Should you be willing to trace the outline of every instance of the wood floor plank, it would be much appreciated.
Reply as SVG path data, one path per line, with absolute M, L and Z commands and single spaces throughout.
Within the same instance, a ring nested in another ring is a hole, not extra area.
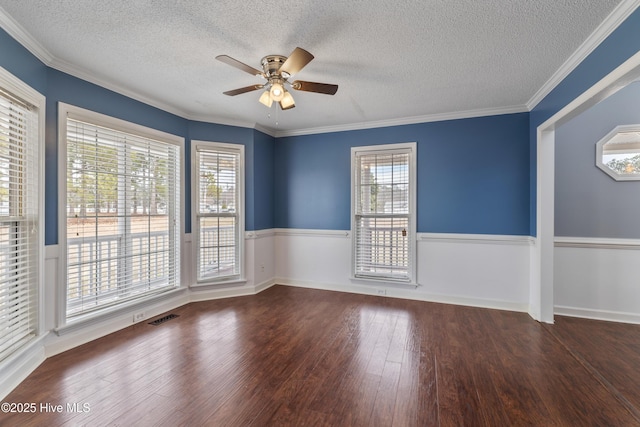
M 502 328 L 512 332 L 511 339 L 503 343 L 504 350 L 500 352 L 503 359 L 509 354 L 513 355 L 515 366 L 526 367 L 520 374 L 534 389 L 548 410 L 550 419 L 562 425 L 630 425 L 640 425 L 639 421 L 632 416 L 589 372 L 546 331 L 543 325 L 531 322 L 524 316 L 513 313 L 507 313 L 500 316 L 496 313 L 492 313 L 495 321 Z M 609 402 L 602 406 L 603 401 Z
M 465 311 L 464 325 L 465 339 L 465 348 L 471 356 L 469 362 L 478 397 L 479 407 L 479 418 L 483 421 L 478 425 L 497 426 L 516 425 L 508 417 L 501 399 L 501 389 L 495 384 L 500 381 L 499 376 L 503 374 L 497 369 L 499 356 L 494 347 L 491 337 L 487 335 L 485 326 L 489 320 L 486 315 L 489 310 L 478 310 L 474 309 Z
M 522 367 L 527 365 L 530 360 L 525 357 L 538 358 L 543 356 L 539 354 L 531 354 L 532 350 L 523 343 L 518 343 L 516 349 L 509 352 L 498 351 L 506 342 L 517 338 L 517 334 L 524 331 L 511 331 L 503 325 L 497 325 L 493 323 L 492 313 L 488 311 L 476 312 L 476 316 L 482 316 L 474 320 L 474 324 L 481 324 L 483 330 L 495 331 L 490 334 L 478 331 L 475 332 L 482 335 L 482 343 L 474 349 L 476 353 L 474 375 L 477 384 L 483 384 L 481 396 L 481 401 L 484 408 L 492 408 L 485 412 L 486 425 L 553 425 L 554 421 L 537 389 L 526 374 L 522 372 Z
M 317 394 L 313 402 L 318 412 L 324 411 L 333 417 L 335 422 L 340 421 L 357 425 L 371 413 L 375 400 L 377 385 L 380 381 L 381 376 L 368 373 L 367 367 L 371 358 L 375 344 L 380 333 L 380 328 L 376 326 L 365 328 L 361 334 L 351 334 L 351 346 L 344 349 L 352 353 L 350 359 L 345 368 L 345 372 L 335 386 L 329 382 L 322 382 L 323 392 Z
M 34 413 L 30 414 L 0 413 L 0 426 L 140 425 L 178 426 L 207 425 L 252 426 L 500 426 L 515 425 L 574 426 L 640 426 L 640 373 L 640 330 L 613 324 L 560 317 L 556 325 L 542 325 L 523 313 L 518 313 L 281 286 L 275 286 L 257 295 L 193 303 L 172 311 L 181 316 L 156 327 L 143 322 L 46 360 L 3 401 L 63 404 L 77 402 L 90 404 L 90 412 Z
M 438 404 L 434 354 L 424 352 L 406 351 L 402 362 L 398 385 L 398 390 L 395 402 L 392 426 L 439 426 L 437 402 Z
M 397 398 L 398 386 L 401 369 L 401 363 L 387 361 L 384 366 L 377 392 L 370 423 L 371 426 L 391 426 L 393 423 L 395 405 Z
M 570 351 L 590 365 L 590 368 L 600 373 L 608 384 L 624 397 L 628 402 L 636 408 L 640 408 L 640 365 L 640 325 L 579 319 L 560 316 L 556 316 L 555 324 L 547 327 Z M 617 363 L 610 363 L 613 359 Z
M 432 329 L 432 343 L 435 353 L 436 372 L 438 396 L 438 418 L 441 426 L 482 425 L 481 406 L 469 359 L 469 354 L 466 350 L 464 330 L 459 323 L 463 320 L 457 317 L 455 307 L 443 307 L 439 316 L 443 327 L 436 331 Z

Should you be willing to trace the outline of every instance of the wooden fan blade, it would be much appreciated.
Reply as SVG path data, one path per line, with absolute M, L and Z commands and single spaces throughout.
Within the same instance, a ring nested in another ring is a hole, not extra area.
M 252 91 L 261 89 L 265 86 L 261 84 L 257 85 L 253 85 L 224 92 L 222 93 L 229 96 L 233 96 Z
M 314 56 L 302 48 L 296 47 L 294 50 L 282 65 L 278 71 L 279 74 L 286 73 L 290 75 L 296 74 L 298 72 L 310 62 L 314 57 Z
M 296 80 L 292 84 L 293 89 L 304 91 L 333 95 L 338 91 L 338 85 L 322 83 L 303 81 Z
M 259 76 L 263 74 L 263 72 L 254 68 L 235 59 L 227 55 L 220 55 L 215 57 L 216 59 L 227 64 L 246 72 L 253 75 Z

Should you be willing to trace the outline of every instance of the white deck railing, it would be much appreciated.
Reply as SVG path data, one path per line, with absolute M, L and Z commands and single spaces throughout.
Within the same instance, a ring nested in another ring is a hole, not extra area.
M 67 255 L 68 272 L 67 277 L 67 314 L 73 314 L 146 293 L 163 289 L 173 282 L 168 278 L 172 272 L 169 263 L 170 242 L 168 230 L 131 234 L 127 240 L 121 235 L 105 235 L 89 240 L 82 238 L 68 238 L 67 243 L 68 250 Z M 212 228 L 202 230 L 200 277 L 214 276 L 232 271 L 236 268 L 236 251 L 233 225 L 228 227 Z

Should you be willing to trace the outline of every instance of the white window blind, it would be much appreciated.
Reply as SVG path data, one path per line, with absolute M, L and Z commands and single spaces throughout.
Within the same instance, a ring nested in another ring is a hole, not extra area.
M 412 211 L 411 149 L 391 149 L 378 151 L 366 150 L 356 151 L 354 158 L 354 231 L 354 277 L 403 281 L 412 281 L 413 245 L 411 240 L 414 236 Z
M 166 291 L 179 286 L 180 270 L 180 151 L 177 145 L 70 118 L 66 122 L 67 169 L 66 200 L 67 281 L 66 310 L 67 318 L 131 300 Z
M 242 240 L 244 229 L 242 222 L 242 167 L 242 147 L 229 147 L 229 144 L 197 144 L 196 149 L 197 176 L 196 224 L 198 236 L 197 281 L 230 279 L 239 278 L 242 273 Z
M 35 336 L 37 327 L 38 251 L 38 195 L 42 190 L 38 188 L 39 161 L 38 136 L 38 112 L 35 107 L 8 92 L 0 88 L 0 360 L 4 359 Z

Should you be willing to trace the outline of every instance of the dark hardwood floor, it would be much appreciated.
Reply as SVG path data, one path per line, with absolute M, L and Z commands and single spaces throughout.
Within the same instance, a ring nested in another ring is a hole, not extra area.
M 640 326 L 559 317 L 555 325 L 535 323 L 527 314 L 279 286 L 253 296 L 195 303 L 171 311 L 181 316 L 157 326 L 141 323 L 48 359 L 3 401 L 38 404 L 34 414 L 0 414 L 0 426 L 104 425 L 133 426 L 595 426 L 640 426 Z M 64 405 L 63 413 L 45 413 L 40 404 Z M 66 405 L 75 403 L 86 412 L 67 411 Z

